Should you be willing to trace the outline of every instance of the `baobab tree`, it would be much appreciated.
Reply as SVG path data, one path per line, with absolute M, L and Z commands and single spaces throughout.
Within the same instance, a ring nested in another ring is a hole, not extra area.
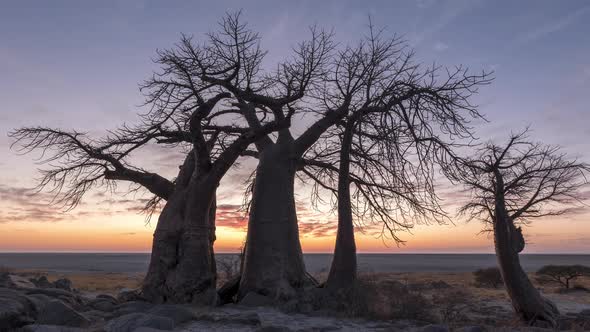
M 280 130 L 275 141 L 270 136 L 256 142 L 258 161 L 250 208 L 245 258 L 238 298 L 249 292 L 256 292 L 275 298 L 290 297 L 305 281 L 305 273 L 299 240 L 294 196 L 294 183 L 296 172 L 306 167 L 322 167 L 324 163 L 316 163 L 305 155 L 330 129 L 352 114 L 385 113 L 403 103 L 410 102 L 442 111 L 431 116 L 443 118 L 453 114 L 458 126 L 465 126 L 467 119 L 475 114 L 471 110 L 457 107 L 453 104 L 489 80 L 487 74 L 471 75 L 461 67 L 446 71 L 441 68 L 421 66 L 413 62 L 413 54 L 400 38 L 383 38 L 373 35 L 372 32 L 355 45 L 349 45 L 330 53 L 331 46 L 308 48 L 308 54 L 322 55 L 322 84 L 311 85 L 307 92 L 306 103 L 300 103 L 284 110 L 294 109 L 294 119 L 303 114 L 312 114 L 314 121 L 296 138 L 288 127 Z M 317 45 L 331 45 L 329 35 L 327 40 Z M 381 213 L 382 218 L 390 218 Z
M 471 200 L 461 208 L 460 212 L 472 219 L 482 220 L 493 232 L 497 259 L 504 283 L 515 311 L 521 319 L 531 324 L 541 320 L 556 326 L 559 313 L 555 305 L 543 296 L 532 284 L 519 262 L 519 254 L 525 247 L 525 240 L 520 225 L 527 223 L 536 218 L 560 215 L 569 211 L 568 206 L 579 201 L 579 191 L 587 182 L 585 175 L 590 169 L 588 164 L 570 158 L 557 147 L 532 142 L 527 138 L 526 130 L 518 134 L 512 135 L 505 145 L 489 143 L 477 150 L 475 156 L 464 161 L 464 165 L 453 177 L 462 181 L 471 191 Z
M 248 147 L 273 132 L 289 127 L 294 111 L 289 105 L 302 98 L 308 86 L 315 84 L 322 71 L 322 54 L 310 53 L 309 49 L 328 48 L 324 32 L 313 30 L 311 40 L 294 49 L 294 55 L 290 60 L 279 64 L 276 71 L 264 72 L 261 67 L 265 53 L 260 47 L 260 37 L 239 20 L 240 12 L 223 17 L 217 32 L 209 33 L 204 44 L 196 44 L 192 38 L 183 35 L 179 44 L 170 50 L 158 51 L 155 61 L 161 68 L 140 86 L 146 100 L 147 112 L 141 115 L 138 125 L 124 125 L 102 138 L 93 139 L 84 133 L 40 127 L 31 127 L 14 130 L 11 135 L 15 140 L 15 146 L 20 152 L 42 151 L 42 162 L 49 166 L 43 173 L 39 188 L 51 190 L 56 196 L 56 201 L 73 209 L 88 191 L 98 187 L 112 188 L 120 181 L 128 181 L 146 189 L 155 195 L 147 208 L 153 210 L 159 202 L 165 201 L 155 230 L 149 269 L 142 286 L 142 297 L 155 302 L 193 302 L 211 304 L 216 302 L 215 282 L 216 274 L 213 246 L 215 235 L 214 219 L 216 202 L 215 193 L 221 179 Z M 130 155 L 154 143 L 186 152 L 186 156 L 176 178 L 171 180 L 131 164 Z
M 327 282 L 328 288 L 337 289 L 349 287 L 356 277 L 356 247 L 354 237 L 354 219 L 359 223 L 380 224 L 384 233 L 398 243 L 402 241 L 397 233 L 408 229 L 418 222 L 445 222 L 446 216 L 439 205 L 434 188 L 435 166 L 450 167 L 455 158 L 452 150 L 459 139 L 473 139 L 468 121 L 481 117 L 476 108 L 469 100 L 479 87 L 492 81 L 487 73 L 470 76 L 461 68 L 444 71 L 446 75 L 439 77 L 440 68 L 423 66 L 413 62 L 414 55 L 400 39 L 385 37 L 370 25 L 368 35 L 356 47 L 347 49 L 338 76 L 339 98 L 350 101 L 341 117 L 305 155 L 303 173 L 314 184 L 313 199 L 321 199 L 320 190 L 332 193 L 336 199 L 332 200 L 338 213 L 338 223 L 335 252 Z M 350 82 L 341 77 L 351 77 Z

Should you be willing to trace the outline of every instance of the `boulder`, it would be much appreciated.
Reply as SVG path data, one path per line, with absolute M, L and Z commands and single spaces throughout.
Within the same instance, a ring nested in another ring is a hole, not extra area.
M 214 288 L 210 288 L 202 292 L 195 295 L 194 296 L 192 300 L 192 304 L 198 305 L 201 306 L 215 306 L 219 304 L 220 300 L 219 296 L 217 292 Z
M 36 324 L 32 325 L 28 325 L 24 327 L 21 331 L 24 332 L 82 332 L 86 331 L 85 329 L 69 327 L 65 326 L 49 325 L 43 325 Z
M 40 288 L 53 288 L 54 286 L 54 284 L 50 282 L 49 281 L 46 276 L 41 276 L 37 278 L 32 278 L 28 279 L 37 287 Z
M 98 310 L 91 310 L 83 312 L 83 315 L 93 322 L 97 322 L 109 320 L 109 319 L 113 317 L 111 313 Z
M 239 303 L 241 305 L 253 307 L 266 306 L 270 306 L 274 304 L 274 301 L 270 298 L 266 296 L 253 292 L 248 292 L 241 300 Z
M 90 320 L 86 317 L 72 308 L 68 305 L 57 299 L 54 299 L 50 301 L 38 315 L 37 323 L 51 325 L 59 325 L 75 327 L 85 327 L 90 325 Z
M 221 305 L 222 304 L 233 303 L 234 298 L 238 291 L 241 278 L 239 274 L 238 276 L 231 279 L 223 284 L 217 292 L 219 296 Z
M 41 294 L 46 295 L 50 297 L 57 298 L 61 296 L 62 297 L 71 297 L 75 298 L 79 297 L 77 295 L 70 292 L 62 289 L 52 288 L 33 288 L 31 289 L 27 289 L 26 292 L 28 294 Z
M 194 311 L 190 307 L 182 305 L 159 305 L 150 309 L 147 313 L 152 315 L 165 317 L 169 318 L 173 320 L 175 325 L 179 325 L 192 320 L 196 319 L 196 315 Z
M 111 312 L 115 310 L 116 306 L 116 304 L 111 301 L 112 300 L 101 298 L 97 298 L 88 302 L 88 306 L 94 309 L 105 312 Z
M 27 295 L 27 297 L 34 305 L 37 312 L 41 312 L 44 308 L 51 300 L 49 296 L 41 294 L 30 294 L 32 295 Z
M 37 314 L 35 306 L 26 296 L 14 290 L 5 288 L 0 288 L 0 331 L 15 329 L 22 326 L 33 323 Z
M 136 301 L 141 300 L 141 296 L 140 295 L 139 290 L 126 289 L 122 289 L 119 293 L 116 298 L 118 302 L 123 302 Z
M 158 332 L 167 331 L 165 330 L 159 329 L 148 327 L 140 327 L 132 331 L 135 332 Z
M 100 294 L 96 296 L 96 299 L 105 299 L 110 301 L 115 304 L 119 303 L 118 302 L 118 300 L 114 297 L 110 295 L 106 294 Z
M 170 330 L 174 329 L 174 321 L 170 318 L 141 313 L 133 313 L 121 316 L 110 321 L 105 325 L 104 330 L 107 332 L 131 332 L 141 327 L 153 328 L 163 330 Z
M 487 329 L 481 326 L 464 326 L 466 327 L 462 327 L 456 330 L 458 332 L 486 332 L 487 330 Z
M 427 325 L 422 327 L 419 327 L 412 330 L 415 332 L 448 332 L 450 331 L 448 327 L 444 325 L 432 324 L 431 325 Z
M 120 316 L 132 313 L 145 312 L 152 308 L 154 306 L 151 303 L 142 301 L 131 301 L 116 306 L 113 315 L 116 316 Z
M 6 273 L 2 273 L 0 276 L 0 287 L 20 289 L 26 289 L 35 288 L 36 286 L 29 280 L 27 278 L 12 274 Z
M 66 290 L 71 292 L 73 290 L 72 286 L 72 282 L 68 279 L 66 278 L 62 278 L 57 280 L 53 283 L 53 284 L 55 288 Z

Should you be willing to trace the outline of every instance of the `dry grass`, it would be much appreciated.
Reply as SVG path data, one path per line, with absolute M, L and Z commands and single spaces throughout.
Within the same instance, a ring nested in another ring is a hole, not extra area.
M 73 287 L 83 292 L 110 294 L 117 294 L 120 290 L 125 288 L 132 289 L 138 288 L 140 286 L 143 279 L 143 275 L 133 275 L 121 273 L 57 273 L 39 270 L 21 270 L 17 271 L 11 271 L 27 277 L 38 277 L 42 275 L 47 276 L 48 280 L 51 282 L 61 278 L 67 278 L 72 281 Z
M 1 265 L 0 266 L 0 273 L 14 272 L 12 271 L 15 271 L 11 268 Z
M 106 273 L 102 274 L 69 274 L 65 275 L 51 274 L 47 276 L 50 281 L 54 281 L 60 278 L 64 278 L 65 277 L 71 280 L 74 287 L 75 288 L 85 292 L 116 294 L 122 289 L 126 288 L 129 289 L 134 289 L 140 287 L 143 277 L 140 275 L 131 275 L 120 273 Z

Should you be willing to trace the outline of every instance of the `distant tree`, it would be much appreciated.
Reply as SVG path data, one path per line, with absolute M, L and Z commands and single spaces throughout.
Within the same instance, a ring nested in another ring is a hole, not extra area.
M 588 183 L 585 176 L 590 169 L 588 164 L 569 158 L 556 147 L 532 142 L 526 138 L 526 131 L 513 135 L 505 145 L 489 143 L 475 151 L 472 157 L 466 159 L 452 178 L 461 180 L 471 191 L 471 200 L 459 210 L 471 219 L 480 219 L 493 230 L 496 252 L 502 277 L 516 313 L 525 321 L 531 324 L 538 320 L 545 321 L 556 327 L 559 313 L 555 305 L 543 297 L 532 284 L 521 266 L 518 255 L 525 247 L 524 237 L 518 223 L 525 223 L 535 218 L 560 215 L 569 211 L 568 206 L 579 201 L 579 189 Z
M 537 276 L 540 276 L 536 279 L 541 283 L 556 283 L 561 285 L 566 289 L 570 289 L 570 281 L 583 276 L 590 276 L 590 267 L 581 265 L 548 265 L 544 266 L 536 272 Z
M 496 288 L 503 283 L 502 276 L 500 270 L 496 267 L 487 268 L 479 269 L 473 272 L 474 278 L 475 276 L 475 281 L 478 286 L 484 286 Z

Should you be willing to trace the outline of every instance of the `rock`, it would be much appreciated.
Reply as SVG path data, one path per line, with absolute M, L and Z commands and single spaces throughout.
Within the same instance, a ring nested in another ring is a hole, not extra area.
M 6 273 L 2 273 L 0 276 L 0 287 L 19 289 L 28 289 L 37 287 L 30 281 L 26 278 L 17 275 Z
M 87 330 L 83 329 L 64 326 L 50 325 L 43 325 L 36 324 L 32 325 L 28 325 L 24 327 L 21 331 L 26 332 L 83 332 Z
M 580 316 L 586 316 L 590 318 L 590 309 L 586 309 L 581 311 L 577 314 Z
M 455 330 L 458 332 L 485 332 L 488 330 L 483 327 L 479 326 L 466 326 Z
M 267 327 L 261 327 L 255 330 L 257 332 L 291 332 L 294 330 L 287 328 L 289 327 L 268 326 L 265 326 Z
M 85 327 L 90 325 L 90 320 L 86 317 L 72 308 L 68 305 L 57 299 L 52 299 L 39 314 L 37 321 L 37 323 L 51 325 L 61 325 L 75 327 Z
M 179 325 L 186 322 L 191 320 L 196 319 L 196 315 L 194 311 L 189 308 L 189 307 L 181 305 L 158 305 L 147 311 L 152 315 L 165 317 L 169 318 L 173 320 L 175 325 Z
M 256 326 L 262 324 L 259 316 L 255 309 L 240 310 L 236 310 L 236 308 L 230 308 L 229 304 L 228 306 L 221 307 L 224 309 L 206 311 L 202 312 L 197 315 L 196 320 L 200 322 L 206 321 L 208 322 L 228 324 Z
M 135 332 L 156 332 L 167 331 L 165 330 L 159 329 L 148 327 L 140 327 L 132 331 Z
M 107 312 L 111 312 L 115 310 L 116 306 L 117 305 L 110 300 L 109 299 L 97 298 L 98 299 L 91 300 L 87 305 L 92 308 L 100 311 Z
M 55 288 L 66 290 L 71 292 L 72 290 L 72 283 L 69 279 L 65 278 L 61 278 L 61 279 L 56 280 L 53 284 Z
M 214 288 L 210 288 L 202 292 L 197 294 L 193 296 L 192 303 L 193 304 L 201 306 L 215 306 L 219 304 L 220 300 L 219 296 L 217 292 Z
M 4 288 L 0 288 L 0 331 L 15 329 L 22 326 L 33 323 L 37 313 L 34 304 L 24 295 L 12 289 Z
M 239 303 L 241 305 L 254 307 L 263 306 L 270 306 L 274 304 L 274 301 L 270 298 L 266 296 L 253 292 L 248 292 L 242 299 Z
M 51 300 L 51 298 L 45 295 L 41 294 L 30 294 L 32 295 L 27 295 L 27 298 L 33 303 L 35 307 L 37 312 L 41 312 L 44 308 Z
M 118 300 L 114 297 L 110 295 L 106 294 L 100 294 L 96 296 L 96 299 L 105 299 L 110 301 L 115 304 L 119 303 L 118 302 Z
M 54 286 L 54 284 L 50 282 L 49 281 L 46 276 L 41 276 L 38 278 L 31 278 L 29 279 L 36 287 L 41 288 L 53 288 Z
M 118 302 L 123 302 L 136 301 L 141 300 L 141 296 L 139 294 L 139 290 L 126 289 L 122 289 L 119 293 L 116 298 Z
M 428 325 L 421 327 L 413 329 L 413 331 L 418 332 L 448 332 L 450 331 L 448 327 L 444 325 L 430 324 L 432 325 Z
M 132 302 L 127 302 L 116 306 L 113 315 L 116 316 L 120 316 L 132 313 L 145 312 L 152 308 L 154 306 L 151 303 L 142 301 L 130 301 Z
M 124 315 L 110 321 L 105 325 L 104 330 L 107 332 L 131 332 L 138 328 L 143 327 L 153 328 L 163 330 L 170 330 L 174 329 L 174 321 L 170 318 L 140 313 L 134 313 L 130 314 Z
M 217 291 L 220 299 L 220 304 L 232 303 L 235 295 L 237 294 L 241 277 L 239 274 L 237 277 L 235 277 L 223 284 L 221 288 Z
M 46 296 L 57 298 L 61 296 L 64 297 L 68 297 L 77 298 L 77 295 L 70 292 L 62 289 L 50 288 L 35 288 L 31 289 L 27 289 L 26 292 L 28 294 L 39 294 L 48 295 Z
M 112 318 L 112 314 L 110 313 L 98 310 L 88 310 L 90 311 L 86 311 L 83 313 L 85 317 L 87 317 L 90 321 L 94 322 L 99 321 L 104 321 L 109 319 Z

